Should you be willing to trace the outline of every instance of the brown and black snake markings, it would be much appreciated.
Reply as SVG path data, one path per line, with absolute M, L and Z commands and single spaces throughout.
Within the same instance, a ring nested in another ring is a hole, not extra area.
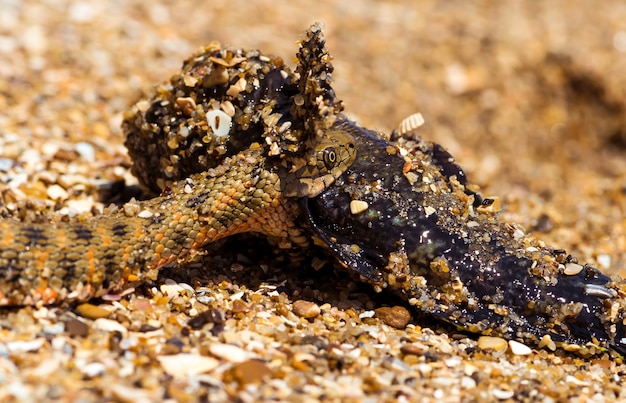
M 586 356 L 601 353 L 626 354 L 626 286 L 621 279 L 609 277 L 560 250 L 546 246 L 514 225 L 499 222 L 497 204 L 470 190 L 465 175 L 442 146 L 421 140 L 410 125 L 392 134 L 391 141 L 346 119 L 332 88 L 332 67 L 320 27 L 314 24 L 300 44 L 297 67 L 294 73 L 278 58 L 212 44 L 185 62 L 182 71 L 125 114 L 124 126 L 134 171 L 144 188 L 162 195 L 90 220 L 36 226 L 9 221 L 0 222 L 0 303 L 4 305 L 48 303 L 85 299 L 122 289 L 124 284 L 156 278 L 159 268 L 190 255 L 210 242 L 239 232 L 255 232 L 287 241 L 290 246 L 309 247 L 311 238 L 337 258 L 337 262 L 376 290 L 394 293 L 418 310 L 470 332 L 499 336 L 554 350 L 557 346 Z

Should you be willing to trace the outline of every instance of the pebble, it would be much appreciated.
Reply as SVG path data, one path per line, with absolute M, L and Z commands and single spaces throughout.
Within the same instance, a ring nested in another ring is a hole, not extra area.
M 165 284 L 161 284 L 159 289 L 164 295 L 165 296 L 169 298 L 173 298 L 183 294 L 185 293 L 185 289 L 181 286 L 179 284 L 173 283 L 167 283 Z
M 409 322 L 411 318 L 411 314 L 405 307 L 401 306 L 395 306 L 391 307 L 382 307 L 375 310 L 376 317 L 378 318 L 386 324 L 397 329 L 402 329 L 406 327 Z
M 510 399 L 514 396 L 514 392 L 512 391 L 505 390 L 499 389 L 494 389 L 492 393 L 494 397 L 500 400 L 505 400 Z
M 94 319 L 109 317 L 112 313 L 108 310 L 89 303 L 84 303 L 76 306 L 76 311 L 82 316 L 89 319 Z
M 6 343 L 6 347 L 8 351 L 12 354 L 27 352 L 33 352 L 38 350 L 45 344 L 45 339 L 41 338 L 25 341 L 14 341 Z
M 367 202 L 359 200 L 352 200 L 350 203 L 350 210 L 352 214 L 358 214 L 363 212 L 367 210 L 369 206 Z
M 210 371 L 219 365 L 219 361 L 215 358 L 204 356 L 198 354 L 184 353 L 179 354 L 158 356 L 157 358 L 165 372 L 177 378 L 185 378 L 191 375 L 199 374 Z
M 0 171 L 5 172 L 9 171 L 13 166 L 14 165 L 14 161 L 12 159 L 4 158 L 0 158 Z
M 478 340 L 478 347 L 482 350 L 491 350 L 497 353 L 506 351 L 508 345 L 506 340 L 502 338 L 498 337 L 486 336 L 481 336 Z
M 246 313 L 250 311 L 250 309 L 246 303 L 238 299 L 238 300 L 233 301 L 232 306 L 232 312 L 235 313 Z
M 59 176 L 58 181 L 63 188 L 68 189 L 75 185 L 82 184 L 86 184 L 90 181 L 84 176 L 79 174 L 64 174 Z
M 52 200 L 63 200 L 68 198 L 68 194 L 66 190 L 61 187 L 60 185 L 54 184 L 47 188 L 47 196 Z
M 217 357 L 230 362 L 239 363 L 244 361 L 250 358 L 250 353 L 237 346 L 230 344 L 218 343 L 214 343 L 209 346 L 209 352 L 213 355 Z
M 90 143 L 86 142 L 80 142 L 75 145 L 75 149 L 81 157 L 81 158 L 87 162 L 92 163 L 95 161 L 95 152 L 94 148 Z
M 66 202 L 67 208 L 60 209 L 60 213 L 63 210 L 67 210 L 68 212 L 72 212 L 75 214 L 85 213 L 90 211 L 95 205 L 93 197 L 87 197 L 87 198 L 75 200 L 70 200 Z
M 126 403 L 138 403 L 149 402 L 153 401 L 147 393 L 142 389 L 137 388 L 133 388 L 120 384 L 112 384 L 110 389 L 114 397 L 114 400 Z
M 461 378 L 461 387 L 464 389 L 472 389 L 476 387 L 477 386 L 476 381 L 472 378 L 468 376 L 465 376 Z
M 588 382 L 583 381 L 571 375 L 567 375 L 565 378 L 565 382 L 573 384 L 579 386 L 589 386 L 590 383 Z
M 516 355 L 528 355 L 532 353 L 532 349 L 529 347 L 519 342 L 512 340 L 511 339 L 508 343 L 510 347 L 512 353 Z
M 94 328 L 100 330 L 108 332 L 118 332 L 122 334 L 126 334 L 128 332 L 127 328 L 123 326 L 123 325 L 116 321 L 104 318 L 99 318 L 94 321 Z
M 400 347 L 400 351 L 404 354 L 420 356 L 424 355 L 428 350 L 428 347 L 423 344 L 419 343 L 412 343 L 410 344 L 405 344 Z
M 359 319 L 369 318 L 373 318 L 376 314 L 375 311 L 371 310 L 367 310 L 369 311 L 364 311 L 359 314 Z
M 271 369 L 264 363 L 258 360 L 249 360 L 234 366 L 229 372 L 230 377 L 241 385 L 250 384 L 258 384 L 262 382 L 264 377 L 271 375 Z
M 82 337 L 89 335 L 89 326 L 83 322 L 77 319 L 73 318 L 66 323 L 66 330 L 71 336 L 75 336 Z
M 597 259 L 597 261 L 599 268 L 605 270 L 610 269 L 612 264 L 612 260 L 611 255 L 607 254 L 598 254 Z
M 564 268 L 563 273 L 567 275 L 576 275 L 580 273 L 582 271 L 583 267 L 582 265 L 574 263 L 567 263 Z
M 298 300 L 292 303 L 292 307 L 293 313 L 298 316 L 302 318 L 309 319 L 314 318 L 320 314 L 321 310 L 319 306 L 315 303 L 303 300 Z
M 84 367 L 80 368 L 81 372 L 88 378 L 92 378 L 103 375 L 104 374 L 106 369 L 104 365 L 102 363 L 98 362 L 91 362 L 93 363 L 86 364 Z

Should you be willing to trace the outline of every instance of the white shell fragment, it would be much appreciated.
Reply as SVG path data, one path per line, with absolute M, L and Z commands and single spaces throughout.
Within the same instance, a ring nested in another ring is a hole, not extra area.
M 364 212 L 368 207 L 368 203 L 364 201 L 358 200 L 352 200 L 350 203 L 350 210 L 352 214 L 358 214 Z
M 400 126 L 399 124 L 398 131 L 401 136 L 402 135 L 410 132 L 422 126 L 425 122 L 425 121 L 421 113 L 415 113 L 410 115 L 401 121 Z
M 205 114 L 208 122 L 215 136 L 221 138 L 227 137 L 229 133 L 232 126 L 232 120 L 230 116 L 223 111 L 219 110 L 211 110 Z

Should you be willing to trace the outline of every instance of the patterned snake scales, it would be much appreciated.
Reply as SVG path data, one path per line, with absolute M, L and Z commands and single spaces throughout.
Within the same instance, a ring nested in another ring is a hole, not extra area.
M 119 290 L 126 284 L 148 279 L 155 279 L 160 268 L 201 248 L 206 244 L 237 233 L 255 232 L 289 239 L 297 243 L 306 243 L 306 239 L 294 221 L 297 196 L 313 197 L 335 180 L 354 161 L 356 149 L 351 136 L 342 130 L 330 130 L 308 150 L 309 164 L 295 172 L 288 172 L 267 161 L 262 147 L 257 144 L 224 161 L 219 168 L 194 175 L 173 185 L 169 194 L 140 203 L 139 213 L 130 216 L 122 209 L 81 222 L 41 224 L 27 224 L 12 220 L 0 221 L 0 305 L 27 305 L 39 303 L 49 304 L 68 299 L 82 300 L 103 295 L 112 289 Z
M 317 196 L 346 170 L 356 157 L 356 145 L 350 132 L 352 125 L 336 118 L 341 109 L 330 86 L 332 69 L 320 28 L 314 24 L 301 43 L 296 74 L 290 71 L 281 59 L 254 51 L 226 48 L 214 42 L 185 61 L 180 72 L 156 88 L 152 98 L 138 102 L 125 119 L 126 144 L 134 164 L 133 171 L 143 186 L 161 193 L 158 197 L 112 209 L 97 217 L 78 217 L 68 222 L 56 220 L 43 224 L 23 223 L 14 219 L 0 221 L 0 305 L 40 305 L 116 294 L 135 283 L 156 279 L 159 270 L 169 263 L 186 259 L 207 244 L 231 235 L 244 232 L 260 233 L 288 244 L 306 246 L 309 238 L 297 222 L 300 211 L 298 198 Z M 229 121 L 227 136 L 216 129 Z M 152 105 L 141 109 L 142 103 Z

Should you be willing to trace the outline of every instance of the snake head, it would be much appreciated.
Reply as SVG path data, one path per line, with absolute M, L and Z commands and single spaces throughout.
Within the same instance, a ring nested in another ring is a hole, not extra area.
M 373 172 L 384 174 L 385 167 L 400 165 L 396 168 L 401 169 L 402 160 L 393 158 L 387 153 L 386 148 L 373 132 L 362 128 L 346 120 L 339 127 L 356 141 L 357 149 L 351 157 L 351 163 L 331 185 L 327 186 L 320 192 L 313 192 L 311 196 L 301 198 L 299 202 L 304 219 L 315 243 L 328 249 L 337 259 L 340 264 L 354 274 L 373 284 L 382 283 L 381 269 L 386 265 L 388 251 L 387 242 L 394 248 L 396 239 L 368 229 L 369 215 L 352 215 L 350 207 L 352 199 L 351 191 L 357 191 L 361 188 L 360 175 Z M 387 203 L 390 201 L 379 197 L 380 203 Z M 383 206 L 384 210 L 389 206 Z
M 350 132 L 353 126 L 352 122 L 342 121 L 324 132 L 317 138 L 311 141 L 303 157 L 299 158 L 288 158 L 285 162 L 286 172 L 282 175 L 283 192 L 286 197 L 315 197 L 331 185 L 339 176 L 343 174 L 354 161 L 357 153 L 355 141 Z

